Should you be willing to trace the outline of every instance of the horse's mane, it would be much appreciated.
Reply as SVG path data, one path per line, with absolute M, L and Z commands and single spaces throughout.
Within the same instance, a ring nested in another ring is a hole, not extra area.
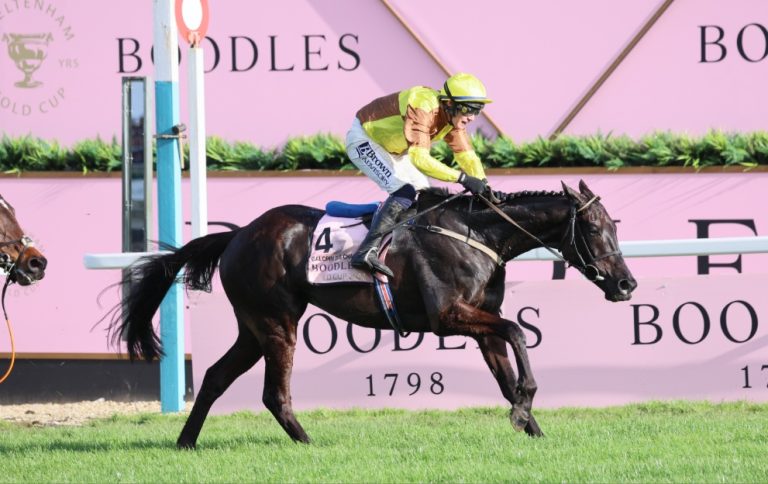
M 441 187 L 430 187 L 420 192 L 419 197 L 419 211 L 424 210 L 429 208 L 442 202 L 453 195 L 447 188 Z M 540 197 L 562 197 L 564 192 L 539 190 L 539 191 L 524 190 L 522 191 L 509 193 L 494 191 L 497 197 L 504 203 L 513 202 L 523 198 Z M 467 203 L 472 197 L 468 195 L 457 198 L 456 203 Z

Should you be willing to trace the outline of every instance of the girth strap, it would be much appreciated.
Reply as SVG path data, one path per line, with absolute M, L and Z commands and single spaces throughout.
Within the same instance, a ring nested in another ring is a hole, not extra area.
M 433 233 L 443 235 L 463 242 L 487 255 L 492 259 L 500 266 L 505 266 L 505 261 L 495 251 L 480 242 L 477 241 L 466 236 L 444 228 L 432 225 L 420 225 L 412 224 L 410 227 L 423 229 Z

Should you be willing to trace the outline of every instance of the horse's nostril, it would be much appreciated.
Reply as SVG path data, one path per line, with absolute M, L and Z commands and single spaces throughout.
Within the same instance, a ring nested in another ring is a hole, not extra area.
M 40 257 L 33 257 L 28 260 L 28 265 L 31 271 L 36 273 L 44 271 L 47 265 L 47 259 Z
M 636 283 L 634 283 L 626 279 L 622 279 L 618 281 L 618 288 L 623 292 L 630 292 L 636 285 Z

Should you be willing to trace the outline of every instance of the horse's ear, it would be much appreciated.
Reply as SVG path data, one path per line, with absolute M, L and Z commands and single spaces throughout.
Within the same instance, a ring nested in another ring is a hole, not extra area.
M 593 198 L 595 197 L 594 193 L 593 193 L 582 179 L 579 183 L 579 187 L 580 191 L 583 195 L 589 199 Z
M 579 192 L 576 191 L 561 181 L 562 186 L 563 188 L 563 192 L 570 198 L 576 201 L 581 201 L 582 197 Z

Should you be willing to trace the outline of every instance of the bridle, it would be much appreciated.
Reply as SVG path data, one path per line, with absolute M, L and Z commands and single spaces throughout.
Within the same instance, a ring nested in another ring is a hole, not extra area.
M 33 247 L 35 245 L 33 239 L 25 235 L 20 238 L 12 241 L 0 242 L 0 248 L 15 245 L 22 245 L 22 248 L 17 257 L 13 260 L 6 252 L 0 252 L 0 270 L 10 275 L 15 268 L 18 262 L 22 257 L 24 253 L 29 247 Z
M 567 265 L 574 267 L 578 270 L 589 280 L 594 282 L 601 281 L 605 279 L 595 263 L 600 260 L 621 254 L 621 250 L 615 250 L 595 256 L 591 251 L 584 235 L 576 221 L 578 213 L 584 211 L 592 204 L 600 200 L 600 196 L 594 196 L 581 206 L 572 205 L 569 214 L 568 229 L 561 241 L 559 249 L 562 254 L 564 247 L 571 247 L 578 258 L 579 263 L 575 264 L 568 261 L 559 253 L 520 225 L 481 194 L 476 195 L 489 207 L 505 220 L 511 224 Z
M 595 256 L 592 252 L 580 227 L 576 222 L 577 214 L 585 209 L 592 203 L 599 200 L 600 196 L 595 196 L 579 208 L 574 205 L 571 208 L 569 218 L 568 229 L 561 242 L 561 248 L 567 242 L 568 246 L 572 247 L 579 261 L 580 266 L 574 266 L 583 273 L 588 280 L 593 281 L 600 281 L 604 279 L 595 263 L 600 260 L 613 256 L 622 255 L 621 251 L 617 249 Z
M 0 301 L 6 320 L 8 319 L 5 304 L 5 297 L 8 287 L 13 281 L 11 277 L 18 263 L 27 249 L 35 245 L 33 239 L 23 234 L 20 238 L 12 241 L 0 242 L 0 248 L 14 245 L 21 244 L 22 248 L 17 257 L 13 260 L 6 252 L 0 252 L 0 271 L 6 272 L 6 281 L 3 287 L 2 294 Z
M 2 294 L 0 297 L 0 304 L 2 308 L 9 334 L 11 346 L 11 357 L 9 366 L 5 373 L 0 378 L 0 383 L 4 382 L 13 370 L 15 359 L 15 346 L 12 328 L 7 312 L 5 304 L 5 298 L 8 286 L 13 282 L 11 276 L 16 267 L 18 262 L 28 248 L 34 246 L 34 241 L 29 237 L 24 234 L 21 238 L 14 240 L 0 243 L 0 248 L 12 245 L 21 244 L 22 248 L 17 257 L 14 259 L 4 252 L 0 252 L 0 270 L 6 273 L 6 281 L 3 287 Z

